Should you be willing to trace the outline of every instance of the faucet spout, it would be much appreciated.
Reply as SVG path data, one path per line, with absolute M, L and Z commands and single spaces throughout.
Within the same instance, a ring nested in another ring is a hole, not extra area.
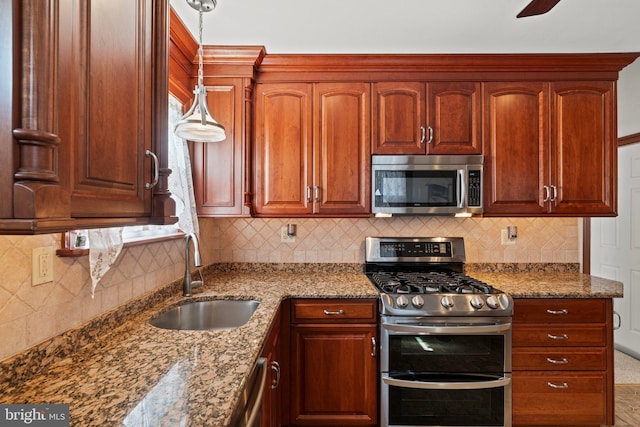
M 191 270 L 190 243 L 192 243 L 193 247 L 194 267 L 202 267 L 202 261 L 197 237 L 194 233 L 186 234 L 185 241 L 185 271 L 183 283 L 183 296 L 191 296 L 192 288 L 204 285 L 202 280 L 192 282 L 191 275 Z

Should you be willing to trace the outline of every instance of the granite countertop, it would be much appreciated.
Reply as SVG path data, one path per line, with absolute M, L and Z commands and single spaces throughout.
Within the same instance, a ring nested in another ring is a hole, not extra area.
M 206 290 L 193 295 L 189 300 L 224 299 L 256 299 L 261 303 L 247 324 L 237 329 L 222 331 L 182 331 L 158 329 L 147 322 L 162 310 L 186 301 L 178 294 L 128 319 L 111 333 L 52 365 L 31 379 L 5 387 L 0 383 L 0 403 L 45 403 L 70 404 L 71 426 L 140 426 L 144 425 L 163 426 L 226 426 L 247 376 L 260 354 L 261 348 L 282 299 L 289 297 L 308 298 L 377 298 L 379 294 L 363 273 L 310 273 L 276 272 L 268 273 L 218 272 L 205 275 Z
M 206 288 L 186 300 L 174 285 L 169 295 L 136 303 L 139 310 L 118 316 L 119 321 L 107 320 L 109 333 L 96 338 L 93 342 L 48 365 L 33 377 L 0 381 L 0 403 L 47 403 L 70 404 L 71 425 L 93 426 L 116 425 L 136 426 L 141 425 L 167 426 L 180 425 L 207 426 L 226 426 L 247 376 L 260 354 L 261 348 L 281 301 L 286 298 L 377 298 L 378 293 L 364 274 L 357 272 L 357 268 L 332 271 L 300 272 L 293 268 L 270 271 L 250 267 L 239 270 L 209 270 L 205 275 Z M 622 296 L 622 283 L 577 273 L 475 272 L 471 275 L 519 298 L 609 298 Z M 209 299 L 255 299 L 261 302 L 249 322 L 240 328 L 224 331 L 180 331 L 159 329 L 148 324 L 149 319 L 166 309 L 189 300 L 204 300 Z M 13 369 L 16 377 L 27 368 Z
M 491 285 L 515 298 L 617 298 L 623 296 L 623 284 L 619 282 L 585 274 L 574 272 L 514 272 L 496 273 L 474 272 L 469 274 L 475 278 Z

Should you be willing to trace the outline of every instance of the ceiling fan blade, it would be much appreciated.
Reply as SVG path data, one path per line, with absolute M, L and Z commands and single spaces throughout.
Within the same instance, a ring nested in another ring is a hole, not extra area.
M 532 0 L 517 16 L 517 18 L 539 15 L 546 13 L 552 9 L 560 0 Z

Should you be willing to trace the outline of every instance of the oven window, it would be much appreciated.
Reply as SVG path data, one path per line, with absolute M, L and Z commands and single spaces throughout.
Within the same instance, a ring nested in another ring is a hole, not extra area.
M 472 390 L 433 390 L 388 386 L 388 425 L 395 426 L 504 426 L 504 397 L 505 391 L 504 387 Z
M 456 170 L 430 171 L 383 171 L 375 171 L 375 206 L 382 207 L 431 207 L 453 207 L 457 206 L 457 183 L 458 175 Z
M 389 353 L 388 360 L 390 373 L 418 372 L 448 372 L 471 373 L 503 373 L 505 369 L 504 362 L 505 337 L 501 335 L 389 335 Z

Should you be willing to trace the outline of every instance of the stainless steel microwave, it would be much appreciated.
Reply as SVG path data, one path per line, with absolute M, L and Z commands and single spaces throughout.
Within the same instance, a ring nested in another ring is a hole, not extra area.
M 380 217 L 390 214 L 425 215 L 451 215 L 466 216 L 482 213 L 483 186 L 483 155 L 444 155 L 391 156 L 373 155 L 372 160 L 372 212 Z

